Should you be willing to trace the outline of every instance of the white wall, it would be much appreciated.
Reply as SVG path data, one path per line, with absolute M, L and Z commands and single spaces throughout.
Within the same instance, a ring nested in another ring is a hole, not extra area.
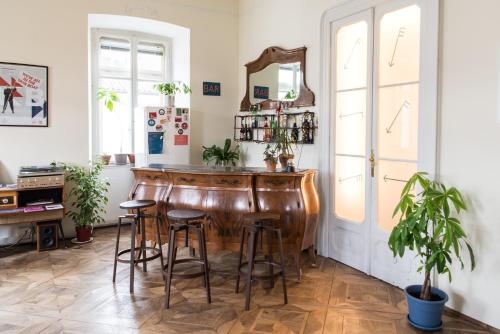
M 88 14 L 108 14 L 134 16 L 164 21 L 191 29 L 191 83 L 193 91 L 191 99 L 192 117 L 191 162 L 201 163 L 201 145 L 209 145 L 222 142 L 225 137 L 232 135 L 233 111 L 238 102 L 237 66 L 238 32 L 237 1 L 231 0 L 105 0 L 40 0 L 0 0 L 0 8 L 9 8 L 10 15 L 2 15 L 2 25 L 13 28 L 12 33 L 3 34 L 0 49 L 0 61 L 45 65 L 49 66 L 49 128 L 0 127 L 0 183 L 14 182 L 20 166 L 48 163 L 52 160 L 83 164 L 87 163 L 89 150 L 88 83 Z M 222 82 L 222 97 L 203 97 L 202 92 L 202 80 Z M 65 228 L 68 234 L 73 231 L 72 225 L 65 221 Z M 0 229 L 0 240 L 6 231 Z
M 500 11 L 500 0 L 443 0 L 441 15 L 440 115 L 439 170 L 442 180 L 456 186 L 465 192 L 471 211 L 462 217 L 476 252 L 477 268 L 474 272 L 455 270 L 452 285 L 445 279 L 439 281 L 439 286 L 450 293 L 449 306 L 500 329 L 499 307 L 500 291 L 497 287 L 500 275 L 500 214 L 497 208 L 500 198 L 500 181 L 496 174 L 500 169 L 500 21 L 497 16 Z M 258 57 L 264 48 L 274 45 L 289 48 L 307 45 L 307 81 L 319 101 L 320 73 L 320 23 L 322 12 L 345 1 L 327 0 L 240 0 L 239 56 L 239 98 L 244 97 L 245 73 L 244 64 Z M 318 145 L 305 146 L 302 167 L 319 168 Z M 247 164 L 261 165 L 263 147 L 255 144 L 243 144 L 247 154 Z M 325 125 L 320 122 L 319 131 L 328 131 Z M 278 18 L 275 13 L 283 13 Z M 318 111 L 317 107 L 310 110 Z

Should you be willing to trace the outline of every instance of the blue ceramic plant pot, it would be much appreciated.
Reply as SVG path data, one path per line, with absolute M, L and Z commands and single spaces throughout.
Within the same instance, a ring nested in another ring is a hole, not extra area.
M 412 285 L 405 288 L 405 292 L 407 299 L 409 312 L 408 319 L 411 325 L 419 329 L 426 331 L 435 331 L 442 328 L 442 315 L 445 303 L 448 301 L 448 295 L 443 291 L 437 288 L 432 287 L 431 290 L 432 300 L 428 301 L 424 300 L 418 298 L 422 287 L 422 285 Z

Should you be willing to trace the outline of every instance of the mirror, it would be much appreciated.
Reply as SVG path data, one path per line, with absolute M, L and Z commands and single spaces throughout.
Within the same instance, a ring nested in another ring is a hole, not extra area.
M 305 57 L 306 47 L 289 50 L 282 49 L 278 47 L 271 47 L 264 50 L 258 59 L 245 65 L 247 68 L 247 79 L 246 94 L 241 103 L 240 111 L 250 111 L 251 106 L 259 105 L 259 110 L 272 109 L 276 108 L 279 102 L 286 102 L 288 107 L 299 107 L 314 106 L 314 95 L 305 82 Z

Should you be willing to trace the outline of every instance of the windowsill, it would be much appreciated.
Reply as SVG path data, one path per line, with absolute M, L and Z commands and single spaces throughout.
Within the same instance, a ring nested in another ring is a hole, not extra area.
M 128 163 L 126 164 L 120 164 L 110 163 L 107 165 L 103 165 L 103 166 L 105 169 L 110 168 L 124 168 L 122 167 L 130 168 L 135 166 L 135 164 Z

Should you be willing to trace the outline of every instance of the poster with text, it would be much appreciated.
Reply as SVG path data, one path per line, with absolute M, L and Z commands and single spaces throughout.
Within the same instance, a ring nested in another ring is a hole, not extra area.
M 44 66 L 22 64 L 6 63 L 0 62 L 0 126 L 23 126 L 44 127 L 48 127 L 48 67 Z

